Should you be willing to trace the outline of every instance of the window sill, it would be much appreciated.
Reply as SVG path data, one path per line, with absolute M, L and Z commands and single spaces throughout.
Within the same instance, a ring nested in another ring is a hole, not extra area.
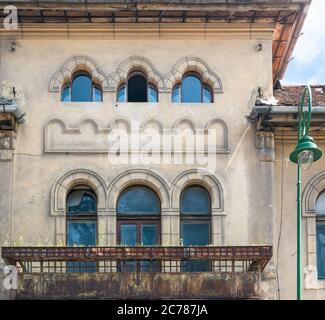
M 313 267 L 310 271 L 305 274 L 305 286 L 304 286 L 306 290 L 325 290 L 325 278 L 321 279 L 317 278 L 317 274 L 315 269 L 314 271 Z
M 61 104 L 68 105 L 75 104 L 79 104 L 83 105 L 87 103 L 96 104 L 103 103 L 103 101 L 60 101 Z
M 214 102 L 210 103 L 200 102 L 200 103 L 184 102 L 169 102 L 174 106 L 187 106 L 185 107 L 192 106 L 200 106 L 205 105 L 210 106 L 214 106 L 215 104 Z
M 158 102 L 115 102 L 116 106 L 118 104 L 139 104 L 137 105 L 142 104 L 144 104 L 149 105 L 147 104 L 152 105 L 157 105 L 160 103 Z

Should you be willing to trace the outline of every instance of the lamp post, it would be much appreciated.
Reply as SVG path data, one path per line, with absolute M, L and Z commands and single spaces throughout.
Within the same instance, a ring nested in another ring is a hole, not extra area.
M 320 159 L 322 155 L 322 151 L 318 148 L 313 139 L 309 134 L 309 130 L 310 126 L 312 109 L 312 95 L 310 86 L 306 86 L 303 92 L 298 111 L 298 143 L 295 148 L 295 149 L 290 155 L 290 159 L 292 162 L 297 164 L 297 300 L 301 300 L 302 295 L 301 276 L 301 206 L 301 168 L 308 170 L 312 163 Z M 307 94 L 308 105 L 308 109 L 304 111 L 304 105 L 306 96 Z

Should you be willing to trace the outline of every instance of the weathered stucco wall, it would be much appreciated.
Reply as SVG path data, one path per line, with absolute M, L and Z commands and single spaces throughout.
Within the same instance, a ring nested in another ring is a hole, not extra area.
M 190 164 L 159 164 L 149 165 L 111 164 L 112 157 L 104 153 L 69 153 L 69 144 L 65 153 L 44 153 L 46 125 L 53 119 L 62 119 L 67 126 L 76 126 L 84 119 L 95 120 L 105 129 L 115 118 L 141 121 L 149 119 L 158 119 L 164 128 L 171 128 L 179 119 L 190 119 L 196 128 L 203 128 L 211 119 L 221 119 L 228 127 L 228 152 L 213 155 L 216 167 L 215 176 L 222 187 L 223 210 L 216 211 L 213 223 L 213 244 L 235 245 L 272 244 L 273 227 L 273 162 L 261 162 L 259 152 L 255 147 L 255 128 L 248 123 L 245 117 L 251 111 L 259 86 L 267 97 L 272 93 L 272 44 L 270 39 L 258 40 L 201 40 L 197 41 L 173 40 L 147 41 L 141 40 L 114 41 L 88 40 L 17 40 L 15 51 L 10 51 L 10 41 L 3 41 L 1 47 L 1 73 L 6 81 L 21 87 L 26 99 L 23 111 L 27 113 L 26 123 L 19 126 L 17 146 L 13 162 L 0 162 L 0 173 L 6 182 L 0 195 L 0 218 L 8 227 L 0 229 L 1 242 L 8 240 L 12 246 L 19 241 L 20 236 L 25 245 L 52 245 L 66 242 L 64 234 L 58 233 L 58 229 L 65 230 L 65 218 L 51 215 L 51 189 L 56 180 L 65 173 L 77 169 L 85 169 L 93 171 L 105 182 L 107 189 L 119 174 L 139 167 L 155 172 L 165 183 L 171 200 L 173 183 L 178 175 L 197 166 Z M 61 103 L 59 92 L 49 92 L 49 80 L 65 61 L 75 55 L 85 55 L 93 58 L 105 73 L 112 74 L 124 59 L 135 55 L 147 58 L 161 74 L 166 75 L 181 58 L 188 56 L 199 57 L 221 78 L 224 92 L 214 94 L 215 103 L 210 104 L 171 104 L 171 92 L 159 92 L 159 103 L 116 103 L 116 92 L 103 92 L 103 103 Z M 179 214 L 170 201 L 162 213 L 162 244 L 179 244 Z M 114 211 L 104 210 L 100 218 L 99 234 L 103 236 L 101 244 L 112 245 L 116 244 L 116 219 Z M 96 141 L 96 132 L 94 123 L 87 121 L 81 127 L 82 132 Z M 266 288 L 265 297 L 273 297 L 274 288 Z M 13 193 L 11 198 L 9 184 L 11 173 L 13 177 Z M 62 134 L 62 127 L 56 126 L 52 134 Z M 263 44 L 263 51 L 256 51 L 258 42 Z M 145 175 L 138 175 L 138 180 L 146 181 Z
M 295 146 L 284 139 L 284 144 L 277 143 L 276 148 L 275 170 L 276 174 L 276 211 L 274 226 L 274 259 L 279 256 L 278 262 L 280 299 L 296 299 L 296 225 L 297 221 L 296 216 L 296 195 L 297 169 L 295 165 L 290 162 L 289 156 Z M 316 255 L 316 224 L 314 215 L 306 213 L 306 194 L 307 186 L 311 183 L 312 179 L 324 172 L 325 164 L 325 159 L 323 158 L 314 163 L 308 171 L 302 171 L 302 188 L 303 192 L 302 219 L 302 272 L 303 281 L 302 283 L 304 299 L 325 299 L 325 280 L 318 280 L 315 272 L 317 268 Z M 325 145 L 318 140 L 315 134 L 315 141 L 322 150 L 325 150 Z M 322 192 L 321 187 L 317 192 Z M 278 242 L 279 237 L 280 232 L 280 242 Z M 278 255 L 276 249 L 279 248 Z M 323 187 L 325 184 L 323 178 Z
M 87 273 L 83 274 L 55 274 L 33 275 L 29 275 L 25 274 L 20 276 L 20 284 L 15 299 L 90 299 L 94 298 L 99 299 L 119 299 L 134 298 L 146 299 L 169 298 L 186 298 L 193 299 L 201 298 L 205 299 L 238 298 L 245 299 L 258 297 L 259 293 L 258 291 L 259 275 L 253 273 L 249 274 L 213 273 L 188 273 L 184 274 L 168 273 L 144 273 L 140 274 L 134 273 L 122 273 L 91 274 Z

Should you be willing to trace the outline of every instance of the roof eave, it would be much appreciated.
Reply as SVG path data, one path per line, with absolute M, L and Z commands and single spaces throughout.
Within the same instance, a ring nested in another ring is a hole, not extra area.
M 284 59 L 282 60 L 282 64 L 280 67 L 280 72 L 279 72 L 277 77 L 274 78 L 274 83 L 278 80 L 282 80 L 289 64 L 290 63 L 293 52 L 298 39 L 300 37 L 303 26 L 309 10 L 311 1 L 305 1 L 307 2 L 300 5 L 302 6 L 299 17 L 297 21 L 288 46 L 285 55 Z

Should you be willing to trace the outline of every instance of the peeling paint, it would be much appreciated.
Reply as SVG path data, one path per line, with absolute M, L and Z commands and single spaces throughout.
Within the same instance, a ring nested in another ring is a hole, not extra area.
M 259 273 L 208 273 L 94 273 L 72 274 L 65 273 L 57 274 L 53 273 L 35 274 L 19 274 L 19 287 L 17 291 L 16 299 L 110 299 L 147 298 L 147 299 L 162 298 L 205 298 L 209 299 L 228 298 L 238 298 L 242 299 L 251 298 L 257 298 L 259 289 L 260 277 Z

